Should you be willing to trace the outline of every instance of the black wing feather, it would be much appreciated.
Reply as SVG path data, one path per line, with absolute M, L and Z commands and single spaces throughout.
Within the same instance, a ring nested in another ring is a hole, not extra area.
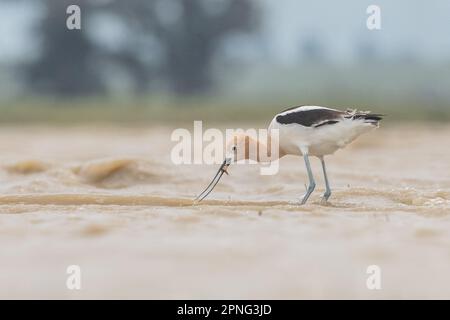
M 276 117 L 276 121 L 282 124 L 290 124 L 294 123 L 299 124 L 303 126 L 309 127 L 314 126 L 319 126 L 327 124 L 333 124 L 338 122 L 342 117 L 345 113 L 341 111 L 330 109 L 323 108 L 319 109 L 303 110 L 299 109 L 298 111 L 291 112 L 284 115 L 279 115 Z

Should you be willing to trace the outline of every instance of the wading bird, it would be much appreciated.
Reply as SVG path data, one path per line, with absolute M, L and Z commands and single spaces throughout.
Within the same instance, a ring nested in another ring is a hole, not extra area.
M 305 204 L 316 186 L 312 172 L 309 157 L 314 156 L 320 158 L 326 188 L 322 200 L 326 202 L 331 195 L 331 191 L 325 165 L 324 156 L 332 154 L 337 150 L 344 147 L 362 134 L 378 127 L 383 115 L 351 110 L 342 111 L 320 106 L 300 106 L 287 109 L 276 115 L 272 120 L 269 127 L 269 135 L 272 129 L 278 129 L 278 142 L 279 152 L 271 152 L 271 143 L 269 138 L 266 144 L 247 135 L 236 135 L 227 143 L 225 159 L 211 182 L 201 194 L 194 200 L 201 201 L 213 190 L 223 175 L 231 164 L 241 160 L 272 161 L 287 155 L 298 155 L 303 157 L 307 171 L 309 182 L 306 192 L 302 198 L 301 204 Z M 259 154 L 255 155 L 249 152 L 249 147 L 253 142 L 258 148 L 265 148 L 269 150 L 267 159 L 260 159 Z

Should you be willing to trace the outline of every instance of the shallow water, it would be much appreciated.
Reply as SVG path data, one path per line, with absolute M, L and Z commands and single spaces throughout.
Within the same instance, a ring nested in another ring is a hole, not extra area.
M 295 157 L 282 158 L 279 173 L 274 176 L 261 176 L 257 165 L 234 166 L 205 201 L 198 204 L 192 200 L 209 182 L 218 167 L 205 165 L 175 166 L 170 162 L 171 128 L 74 127 L 70 128 L 3 127 L 0 132 L 0 298 L 318 298 L 450 298 L 450 153 L 445 141 L 450 135 L 450 126 L 402 125 L 398 128 L 383 127 L 362 137 L 350 146 L 326 160 L 333 191 L 329 204 L 322 204 L 323 183 L 319 161 L 313 158 L 312 163 L 318 187 L 305 207 L 296 204 L 305 190 L 306 176 L 302 159 Z M 75 264 L 80 265 L 82 272 L 82 289 L 74 292 L 66 288 L 66 267 Z M 368 290 L 366 268 L 374 264 L 380 266 L 382 273 L 382 290 Z

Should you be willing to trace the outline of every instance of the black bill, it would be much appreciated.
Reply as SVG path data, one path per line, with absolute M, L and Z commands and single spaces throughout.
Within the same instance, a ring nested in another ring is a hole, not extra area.
M 228 174 L 227 169 L 229 165 L 229 161 L 226 159 L 221 165 L 219 169 L 210 183 L 195 199 L 195 201 L 201 201 L 209 195 L 215 187 L 220 180 L 222 176 L 224 173 Z

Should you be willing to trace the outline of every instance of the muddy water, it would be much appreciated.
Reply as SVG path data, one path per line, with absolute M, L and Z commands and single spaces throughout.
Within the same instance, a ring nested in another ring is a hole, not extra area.
M 177 167 L 170 162 L 170 128 L 75 127 L 71 128 L 2 127 L 0 134 L 0 298 L 450 298 L 450 154 L 447 141 L 450 136 L 450 126 L 403 125 L 399 128 L 385 127 L 364 136 L 344 150 L 329 158 L 327 163 L 333 192 L 329 205 L 320 202 L 323 185 L 319 161 L 312 161 L 318 187 L 307 206 L 298 206 L 294 203 L 305 191 L 306 175 L 301 158 L 287 157 L 281 160 L 279 173 L 274 176 L 260 176 L 257 165 L 239 166 L 231 169 L 207 200 L 198 205 L 193 203 L 194 196 L 205 187 L 215 172 L 216 166 L 197 165 Z M 82 269 L 82 289 L 74 292 L 66 288 L 66 267 L 75 264 Z M 381 290 L 368 290 L 366 269 L 370 264 L 381 267 Z

